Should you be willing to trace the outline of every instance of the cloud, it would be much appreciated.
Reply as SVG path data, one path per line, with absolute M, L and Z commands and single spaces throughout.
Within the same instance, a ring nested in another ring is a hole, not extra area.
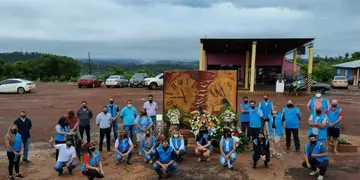
M 206 37 L 315 37 L 315 53 L 322 55 L 341 55 L 347 52 L 355 51 L 360 45 L 358 33 L 360 29 L 360 13 L 356 8 L 360 2 L 348 0 L 332 0 L 331 2 L 324 0 L 307 0 L 299 1 L 273 0 L 255 0 L 251 1 L 219 0 L 52 0 L 1 0 L 0 13 L 0 51 L 13 51 L 18 50 L 47 52 L 84 58 L 89 50 L 96 57 L 120 57 L 150 59 L 160 58 L 183 59 L 198 59 L 199 38 Z

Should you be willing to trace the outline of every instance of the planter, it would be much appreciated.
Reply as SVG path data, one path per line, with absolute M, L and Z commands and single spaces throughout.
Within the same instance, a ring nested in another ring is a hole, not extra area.
M 359 148 L 355 145 L 347 144 L 338 144 L 337 148 L 338 152 L 345 153 L 354 153 L 358 151 L 357 148 Z M 330 145 L 328 148 L 329 153 L 330 152 L 333 152 L 333 146 Z

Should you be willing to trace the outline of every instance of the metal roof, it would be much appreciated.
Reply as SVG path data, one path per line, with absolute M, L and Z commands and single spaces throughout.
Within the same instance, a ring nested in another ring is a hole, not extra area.
M 233 39 L 203 38 L 199 40 L 203 45 L 204 50 L 209 53 L 224 53 L 222 52 L 231 53 L 244 53 L 247 51 L 251 51 L 253 41 L 257 41 L 257 54 L 284 54 L 288 52 L 312 42 L 315 38 L 263 38 Z
M 333 67 L 349 68 L 360 68 L 360 60 L 355 60 L 353 61 L 344 63 L 333 65 Z

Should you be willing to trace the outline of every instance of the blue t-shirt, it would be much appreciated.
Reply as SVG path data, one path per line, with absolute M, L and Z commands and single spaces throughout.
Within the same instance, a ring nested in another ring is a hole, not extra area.
M 137 115 L 137 112 L 135 107 L 130 107 L 132 108 L 126 107 L 124 107 L 121 111 L 120 115 L 123 119 L 123 124 L 126 125 L 134 125 L 135 123 L 135 119 Z

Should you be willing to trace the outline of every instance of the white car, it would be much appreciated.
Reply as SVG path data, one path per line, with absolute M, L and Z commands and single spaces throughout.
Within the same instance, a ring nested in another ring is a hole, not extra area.
M 108 87 L 106 88 L 115 87 L 126 87 L 128 84 L 129 82 L 130 81 L 123 76 L 121 75 L 113 75 L 106 79 L 105 84 Z
M 149 88 L 150 89 L 154 90 L 158 88 L 159 87 L 163 87 L 163 73 L 160 73 L 162 74 L 158 74 L 157 76 L 151 78 L 147 78 L 143 81 L 145 81 L 145 86 Z
M 5 80 L 0 82 L 0 93 L 18 93 L 22 94 L 28 92 L 30 92 L 36 88 L 36 86 L 34 82 L 22 79 L 7 79 Z

